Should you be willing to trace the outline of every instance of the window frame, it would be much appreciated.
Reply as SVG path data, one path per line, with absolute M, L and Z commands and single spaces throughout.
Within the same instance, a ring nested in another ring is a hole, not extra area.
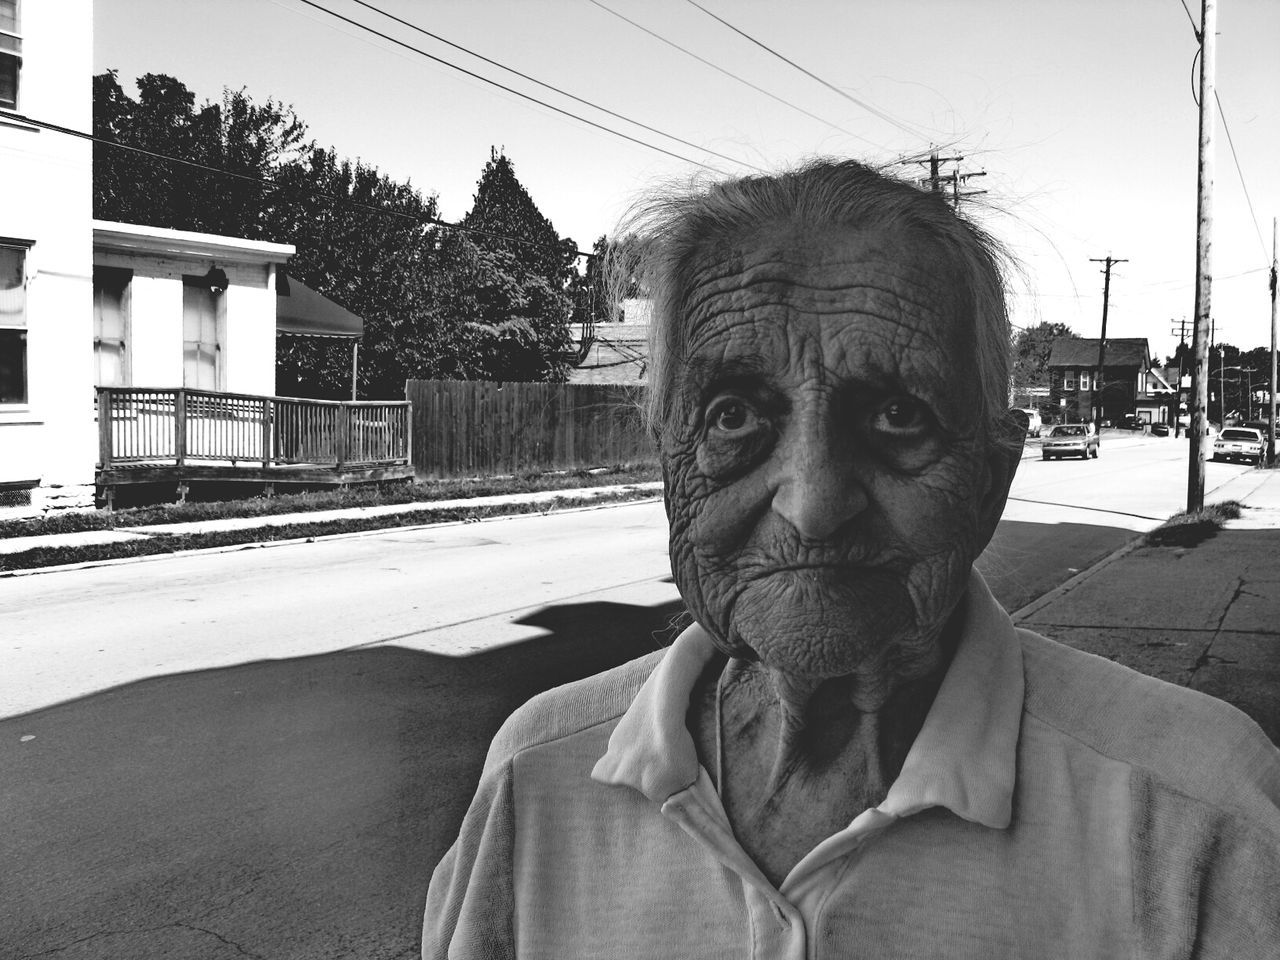
M 211 392 L 224 392 L 226 380 L 225 357 L 223 347 L 226 337 L 226 290 L 216 291 L 210 288 L 204 276 L 184 275 L 182 279 L 184 301 L 182 321 L 183 325 L 183 388 Z M 187 340 L 187 329 L 186 292 L 187 288 L 199 289 L 208 295 L 212 313 L 213 340 Z M 211 344 L 213 359 L 213 387 L 206 387 L 188 383 L 187 366 L 188 347 L 196 343 L 198 352 L 201 345 Z
M 30 405 L 29 307 L 26 291 L 30 281 L 29 273 L 30 267 L 29 255 L 35 241 L 0 236 L 0 248 L 18 251 L 21 255 L 21 315 L 18 321 L 6 322 L 0 317 L 0 331 L 17 331 L 22 345 L 20 354 L 21 384 L 21 398 L 12 400 L 0 399 L 0 410 L 9 409 L 24 409 Z
M 12 0 L 14 12 L 14 30 L 0 28 L 0 38 L 6 39 L 8 43 L 0 43 L 0 62 L 11 62 L 13 71 L 13 91 L 12 104 L 0 100 L 0 111 L 18 112 L 21 106 L 22 74 L 23 65 L 22 0 Z
M 131 301 L 133 270 L 129 268 L 103 266 L 95 264 L 93 269 L 95 386 L 132 386 L 131 356 L 132 348 Z M 103 336 L 100 292 L 107 287 L 107 280 L 114 281 L 120 291 L 121 330 L 118 345 L 120 356 L 120 382 L 111 384 L 103 383 L 101 360 L 102 345 L 107 342 L 118 343 L 114 339 L 107 341 Z

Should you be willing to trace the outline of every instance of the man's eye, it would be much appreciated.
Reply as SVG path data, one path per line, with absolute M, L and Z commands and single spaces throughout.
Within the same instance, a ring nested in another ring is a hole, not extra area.
M 879 432 L 900 435 L 913 435 L 923 432 L 930 424 L 930 414 L 924 404 L 909 398 L 893 398 L 881 406 L 873 416 L 872 427 Z
M 759 423 L 759 419 L 754 410 L 744 401 L 735 397 L 719 398 L 712 403 L 707 412 L 707 421 L 709 428 L 722 434 L 735 435 L 753 431 Z

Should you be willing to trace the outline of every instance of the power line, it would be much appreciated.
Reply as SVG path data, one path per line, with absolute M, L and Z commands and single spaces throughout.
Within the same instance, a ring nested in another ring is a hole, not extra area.
M 586 0 L 590 3 L 655 39 L 730 78 L 788 107 L 841 133 L 859 140 L 879 149 L 884 149 L 881 145 L 848 130 L 805 109 L 753 83 L 640 24 L 597 0 Z
M 411 22 L 388 12 L 364 0 L 351 0 L 351 2 L 482 61 L 567 98 L 658 135 L 674 141 L 695 150 L 701 150 L 723 160 L 749 167 L 760 172 L 764 172 L 762 168 L 670 134 L 542 81 L 445 38 Z
M 1264 260 L 1267 258 L 1267 253 L 1249 192 L 1243 174 L 1222 103 L 1216 89 L 1214 93 L 1224 130 L 1251 217 Z
M 1186 0 L 1181 0 L 1183 8 L 1187 15 L 1191 25 L 1194 34 L 1198 43 L 1201 41 L 1199 28 L 1189 8 L 1187 7 Z
M 19 114 L 9 114 L 15 121 L 114 148 L 256 184 L 275 190 L 297 188 L 271 179 L 233 171 L 121 142 Z M 371 204 L 308 187 L 301 191 L 318 198 L 366 211 L 496 240 L 501 240 L 542 249 L 557 249 L 544 243 L 510 235 L 501 234 L 446 221 L 433 217 L 411 214 L 385 207 Z M 595 257 L 593 252 L 574 250 L 577 257 Z
M 844 90 L 830 83 L 712 12 L 694 0 L 685 0 L 690 4 L 726 27 L 844 98 L 915 138 L 926 139 L 921 133 L 874 106 L 851 95 Z
M 1255 212 L 1230 131 L 1221 99 L 1215 86 L 1214 95 L 1232 156 L 1260 246 L 1265 261 L 1268 257 Z M 1186 0 L 1180 0 L 1189 19 L 1197 44 L 1202 44 L 1201 33 L 1190 10 L 1186 4 Z M 1198 47 L 1192 63 L 1192 79 L 1193 99 L 1199 105 L 1195 89 L 1195 65 L 1203 47 Z
M 727 175 L 722 170 L 690 159 L 652 143 L 645 141 L 573 113 L 446 60 L 327 8 L 311 0 L 297 0 L 302 3 L 355 27 L 375 35 L 388 42 L 404 48 L 442 65 L 521 98 L 610 134 L 684 162 L 690 163 L 721 175 Z

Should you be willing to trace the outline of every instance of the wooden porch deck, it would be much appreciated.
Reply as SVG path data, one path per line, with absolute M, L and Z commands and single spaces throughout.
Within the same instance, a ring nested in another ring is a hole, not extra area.
M 401 401 L 330 401 L 225 393 L 177 388 L 101 387 L 97 389 L 99 448 L 96 481 L 101 499 L 113 505 L 116 487 L 147 483 L 176 483 L 179 500 L 186 497 L 190 483 L 238 481 L 262 483 L 269 494 L 277 484 L 344 485 L 412 478 L 409 402 Z

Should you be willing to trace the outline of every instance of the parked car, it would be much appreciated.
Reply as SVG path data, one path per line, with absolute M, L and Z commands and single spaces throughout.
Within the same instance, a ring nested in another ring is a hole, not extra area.
M 1026 433 L 1027 437 L 1035 437 L 1039 436 L 1043 424 L 1041 416 L 1038 410 L 1034 408 L 1013 408 L 1026 415 L 1028 422 L 1027 431 Z
M 1150 432 L 1152 436 L 1166 437 L 1169 435 L 1170 429 L 1167 424 L 1159 422 L 1153 422 L 1150 426 Z
M 1240 427 L 1228 427 L 1223 429 L 1214 442 L 1212 460 L 1217 461 L 1222 460 L 1233 461 L 1237 460 L 1254 464 L 1260 464 L 1265 438 L 1260 430 Z
M 1117 427 L 1128 430 L 1142 430 L 1146 425 L 1146 421 L 1136 414 L 1125 414 L 1120 417 L 1116 424 Z
M 1086 459 L 1090 457 L 1098 458 L 1100 450 L 1100 441 L 1092 423 L 1085 424 L 1065 424 L 1052 427 L 1042 442 L 1042 458 L 1046 460 L 1068 456 L 1078 456 Z

